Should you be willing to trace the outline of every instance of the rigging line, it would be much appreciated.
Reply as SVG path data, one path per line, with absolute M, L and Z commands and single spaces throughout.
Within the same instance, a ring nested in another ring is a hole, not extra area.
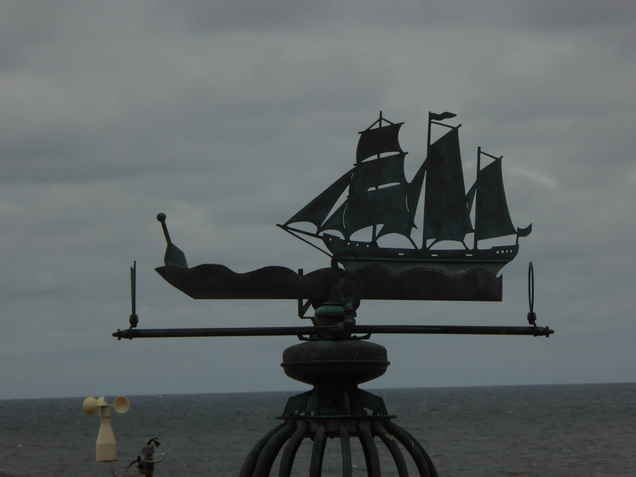
M 489 154 L 485 152 L 479 148 L 479 150 L 481 154 L 486 156 L 494 160 L 501 160 L 503 159 L 503 155 L 499 157 L 497 157 L 493 155 Z
M 295 237 L 300 240 L 315 248 L 326 255 L 331 258 L 333 256 L 327 252 L 313 243 L 297 234 L 288 228 L 283 226 L 278 226 Z

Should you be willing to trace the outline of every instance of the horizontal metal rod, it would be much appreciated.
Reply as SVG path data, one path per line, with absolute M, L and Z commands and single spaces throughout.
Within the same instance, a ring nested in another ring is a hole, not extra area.
M 231 337 L 254 336 L 291 336 L 313 334 L 317 333 L 317 328 L 312 326 L 310 327 L 268 327 L 246 328 L 184 328 L 162 329 L 133 329 L 119 330 L 112 335 L 121 339 L 146 338 L 187 337 Z
M 450 325 L 369 325 L 370 326 L 361 325 L 355 327 L 353 332 L 358 333 L 410 334 L 456 334 L 479 335 L 503 335 L 548 336 L 555 331 L 547 327 L 521 326 L 472 326 Z
M 321 327 L 308 326 L 304 327 L 269 327 L 247 328 L 186 328 L 164 329 L 133 329 L 119 330 L 112 335 L 120 339 L 149 338 L 188 337 L 236 337 L 259 336 L 293 336 L 317 334 L 323 329 L 336 327 Z M 358 325 L 350 329 L 351 333 L 371 334 L 375 333 L 390 334 L 452 334 L 485 335 L 548 336 L 555 332 L 547 327 L 519 326 L 483 326 L 423 325 Z

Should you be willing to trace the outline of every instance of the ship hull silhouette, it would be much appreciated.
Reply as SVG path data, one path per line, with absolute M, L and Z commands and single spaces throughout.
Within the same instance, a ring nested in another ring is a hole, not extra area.
M 435 270 L 454 275 L 463 273 L 468 270 L 481 269 L 496 274 L 518 254 L 519 245 L 499 246 L 484 250 L 444 250 L 426 251 L 401 248 L 384 248 L 373 246 L 366 242 L 345 240 L 339 237 L 324 233 L 322 239 L 329 250 L 340 255 L 339 261 L 349 270 L 354 271 L 373 263 L 382 265 L 386 269 L 396 273 L 417 269 L 426 269 Z

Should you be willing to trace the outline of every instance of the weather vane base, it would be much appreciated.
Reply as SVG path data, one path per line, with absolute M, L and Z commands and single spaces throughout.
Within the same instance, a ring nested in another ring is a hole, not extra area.
M 421 444 L 407 431 L 393 423 L 382 398 L 358 388 L 358 384 L 372 380 L 384 374 L 388 365 L 386 350 L 384 346 L 352 338 L 339 340 L 318 339 L 290 347 L 284 351 L 282 366 L 289 377 L 314 386 L 312 390 L 289 398 L 281 418 L 284 422 L 267 433 L 252 449 L 245 460 L 239 476 L 252 477 L 268 475 L 278 460 L 279 475 L 289 475 L 294 465 L 299 466 L 296 456 L 303 443 L 311 441 L 308 475 L 315 476 L 322 475 L 327 439 L 338 439 L 340 444 L 340 459 L 343 476 L 351 476 L 353 471 L 353 455 L 358 449 L 364 458 L 369 475 L 380 475 L 381 464 L 380 453 L 376 444 L 378 440 L 388 449 L 398 475 L 409 475 L 408 466 L 416 468 L 420 476 L 438 476 L 434 464 Z

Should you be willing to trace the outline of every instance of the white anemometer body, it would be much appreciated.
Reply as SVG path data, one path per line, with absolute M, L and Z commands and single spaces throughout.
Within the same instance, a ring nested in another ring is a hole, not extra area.
M 111 423 L 111 406 L 117 413 L 122 414 L 128 411 L 131 402 L 125 397 L 121 396 L 116 398 L 112 404 L 108 404 L 105 398 L 101 397 L 97 399 L 90 397 L 85 398 L 83 402 L 83 409 L 86 414 L 93 414 L 99 409 L 100 421 L 100 426 L 96 442 L 96 462 L 109 462 L 117 460 L 116 440 L 113 431 Z

